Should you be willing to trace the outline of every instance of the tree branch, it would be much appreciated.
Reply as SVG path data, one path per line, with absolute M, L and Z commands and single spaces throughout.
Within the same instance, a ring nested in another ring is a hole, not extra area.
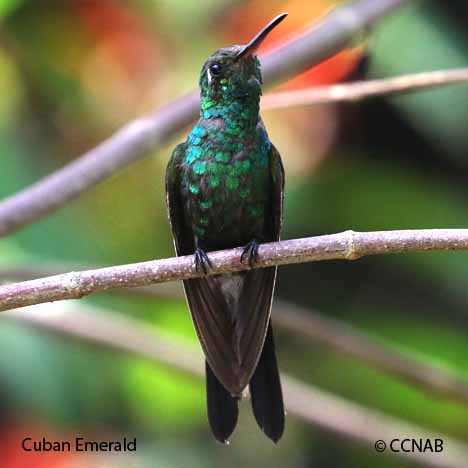
M 434 87 L 446 86 L 451 84 L 468 82 L 468 68 L 445 70 L 419 73 L 391 78 L 356 82 L 352 83 L 272 93 L 265 95 L 262 100 L 262 109 L 277 109 L 306 106 L 324 103 L 343 102 L 356 102 L 368 98 L 406 92 L 421 90 Z
M 314 311 L 280 301 L 275 301 L 273 307 L 273 321 L 282 328 L 295 336 L 299 336 L 307 340 L 320 343 L 326 347 L 345 356 L 352 357 L 378 370 L 403 379 L 408 382 L 435 396 L 444 397 L 467 404 L 468 400 L 468 381 L 452 372 L 433 365 L 415 357 L 410 353 L 403 353 L 357 329 L 338 320 L 334 320 Z
M 136 120 L 124 127 L 113 136 L 71 163 L 0 203 L 0 236 L 4 236 L 54 211 L 87 190 L 133 162 L 141 158 L 168 140 L 181 130 L 196 117 L 199 107 L 198 92 L 194 92 L 164 107 L 154 114 Z M 353 38 L 360 34 L 380 18 L 410 0 L 359 0 L 352 4 L 336 8 L 326 18 L 305 34 L 283 45 L 265 56 L 262 60 L 266 85 L 286 80 L 320 62 L 338 52 L 349 44 Z
M 296 336 L 301 337 L 310 342 L 318 343 L 333 351 L 343 355 L 352 357 L 380 371 L 404 380 L 435 396 L 447 398 L 468 404 L 468 381 L 455 373 L 433 365 L 421 359 L 415 358 L 411 352 L 401 352 L 385 342 L 380 341 L 361 331 L 355 327 L 330 318 L 315 310 L 298 306 L 289 302 L 275 300 L 273 306 L 273 320 L 276 326 Z M 71 268 L 65 265 L 52 265 L 28 266 L 14 266 L 0 267 L 0 280 L 5 279 L 20 281 L 30 280 L 47 275 L 58 274 Z M 163 283 L 159 285 L 142 287 L 117 289 L 111 291 L 127 295 L 132 294 L 154 298 L 174 298 L 183 299 L 183 294 L 180 285 L 176 283 Z
M 388 443 L 393 439 L 415 438 L 430 439 L 441 438 L 444 442 L 444 451 L 439 453 L 402 452 L 396 453 L 386 450 L 392 455 L 399 455 L 410 459 L 422 466 L 437 468 L 465 468 L 468 457 L 468 447 L 465 443 L 441 434 L 432 433 L 425 429 L 360 405 L 305 384 L 282 373 L 282 382 L 286 408 L 289 414 L 310 425 L 367 446 L 373 451 L 376 440 L 381 439 Z M 200 377 L 204 375 L 203 359 L 199 349 L 179 341 L 169 340 L 165 334 L 147 330 L 147 326 L 141 322 L 110 312 L 68 306 L 64 311 L 64 304 L 29 308 L 21 311 L 11 311 L 2 318 L 33 326 L 86 343 L 91 343 L 104 349 L 131 354 L 161 364 L 165 364 L 189 375 Z
M 437 250 L 468 250 L 468 229 L 429 229 L 421 230 L 363 232 L 347 231 L 343 233 L 263 244 L 259 248 L 258 259 L 254 268 L 337 259 L 355 260 L 363 256 L 381 254 Z M 195 267 L 192 256 L 178 257 L 133 264 L 117 266 L 79 272 L 72 272 L 24 282 L 0 286 L 0 311 L 57 300 L 76 299 L 94 293 L 114 288 L 134 287 L 204 276 Z M 213 266 L 208 273 L 210 275 L 248 270 L 249 266 L 240 262 L 242 248 L 213 252 L 209 254 Z

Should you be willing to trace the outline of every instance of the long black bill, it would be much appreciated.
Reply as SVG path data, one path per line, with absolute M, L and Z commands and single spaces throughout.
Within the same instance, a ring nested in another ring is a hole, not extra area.
M 244 45 L 237 55 L 237 59 L 256 53 L 259 47 L 268 34 L 281 22 L 285 19 L 288 13 L 282 13 L 276 17 L 261 30 L 248 44 Z

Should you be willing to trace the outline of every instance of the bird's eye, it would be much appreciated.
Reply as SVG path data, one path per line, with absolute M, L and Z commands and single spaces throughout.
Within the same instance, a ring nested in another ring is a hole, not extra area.
M 215 77 L 217 77 L 221 75 L 221 65 L 217 63 L 213 63 L 209 68 L 210 74 Z

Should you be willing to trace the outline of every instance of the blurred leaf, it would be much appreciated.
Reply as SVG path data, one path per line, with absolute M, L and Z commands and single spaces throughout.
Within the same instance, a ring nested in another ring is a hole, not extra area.
M 0 131 L 13 123 L 15 120 L 17 110 L 22 101 L 23 95 L 22 82 L 14 63 L 6 53 L 0 49 Z
M 370 50 L 371 54 L 370 71 L 374 77 L 385 77 L 415 72 L 462 67 L 466 66 L 468 55 L 468 47 L 464 31 L 457 30 L 455 23 L 451 21 L 437 4 L 429 2 L 412 2 L 397 14 L 390 17 L 377 28 L 375 34 L 370 41 Z M 468 85 L 456 85 L 448 87 L 410 94 L 400 97 L 388 98 L 402 112 L 415 128 L 422 132 L 431 143 L 439 148 L 448 150 L 455 154 L 465 162 L 468 143 L 466 136 L 466 123 L 468 119 Z
M 24 0 L 0 0 L 0 19 L 6 16 L 17 8 L 23 3 L 24 3 Z
M 129 404 L 133 413 L 144 426 L 157 430 L 185 431 L 191 429 L 205 419 L 205 395 L 204 388 L 201 382 L 196 382 L 194 378 L 189 378 L 163 367 L 145 362 L 136 362 L 130 364 L 125 372 L 125 376 Z
M 386 162 L 376 153 L 373 163 L 355 161 L 348 166 L 331 162 L 318 173 L 312 185 L 308 180 L 291 188 L 286 196 L 285 225 L 290 232 L 287 237 L 314 235 L 351 229 L 359 231 L 442 228 L 468 228 L 468 205 L 464 188 L 441 179 L 437 173 L 423 174 L 410 166 L 398 165 Z M 381 260 L 395 268 L 403 268 L 421 281 L 433 285 L 451 301 L 468 305 L 466 290 L 468 282 L 468 252 L 426 252 L 386 256 Z M 304 200 L 308 200 L 308 210 L 304 211 Z
M 468 436 L 466 424 L 468 409 L 461 403 L 431 393 L 395 377 L 382 373 L 365 365 L 354 359 L 342 357 L 323 349 L 320 352 L 320 360 L 313 364 L 318 367 L 314 372 L 314 381 L 333 391 L 400 417 L 448 434 L 453 434 L 464 438 Z M 372 334 L 387 338 L 404 352 L 409 352 L 431 364 L 454 371 L 468 378 L 468 365 L 466 359 L 467 346 L 466 334 L 461 331 L 435 323 L 425 322 L 422 327 L 420 321 L 411 319 L 411 311 L 384 309 L 381 305 L 377 311 L 361 306 L 357 309 L 351 305 L 346 312 L 346 316 L 354 323 Z

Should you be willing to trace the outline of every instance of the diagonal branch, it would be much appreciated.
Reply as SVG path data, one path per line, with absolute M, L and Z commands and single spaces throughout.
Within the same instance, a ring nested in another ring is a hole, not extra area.
M 4 236 L 51 213 L 79 195 L 133 162 L 143 157 L 160 145 L 167 141 L 194 119 L 198 113 L 199 103 L 198 93 L 194 92 L 164 107 L 154 114 L 136 120 L 124 127 L 113 136 L 71 163 L 0 203 L 0 236 Z M 312 29 L 300 37 L 294 39 L 268 54 L 262 60 L 266 85 L 286 80 L 322 61 L 344 48 L 355 38 L 382 17 L 410 0 L 359 0 L 354 3 L 336 8 Z
M 437 250 L 468 250 L 468 229 L 428 229 L 421 230 L 362 232 L 347 231 L 343 233 L 263 244 L 259 247 L 258 259 L 254 268 L 337 259 L 355 260 L 368 255 Z M 204 276 L 195 267 L 192 256 L 178 257 L 133 264 L 117 266 L 79 272 L 72 272 L 24 282 L 0 286 L 0 311 L 57 300 L 76 299 L 90 294 L 115 288 L 143 286 L 177 280 L 182 280 Z M 210 275 L 248 270 L 249 266 L 240 262 L 242 248 L 211 252 L 209 256 L 213 266 L 208 273 Z
M 387 452 L 407 458 L 425 467 L 442 468 L 465 468 L 468 455 L 468 447 L 464 442 L 451 438 L 446 435 L 432 433 L 426 429 L 399 419 L 365 407 L 306 384 L 283 374 L 282 379 L 286 408 L 289 414 L 310 425 L 367 446 L 374 452 L 374 444 L 379 438 L 389 444 L 392 439 L 442 439 L 444 444 L 442 453 L 425 452 Z M 94 344 L 101 348 L 133 355 L 158 363 L 163 364 L 192 376 L 202 377 L 204 373 L 200 351 L 179 341 L 170 340 L 163 334 L 148 330 L 147 326 L 141 322 L 110 312 L 73 307 L 63 311 L 63 305 L 32 307 L 24 311 L 12 311 L 4 315 L 4 319 L 12 320 L 49 331 L 86 343 Z
M 298 306 L 289 302 L 275 300 L 273 306 L 273 319 L 276 325 L 295 336 L 301 337 L 310 342 L 319 343 L 326 348 L 346 356 L 350 356 L 378 370 L 402 379 L 437 397 L 449 398 L 458 402 L 468 403 L 468 381 L 455 373 L 448 370 L 434 365 L 422 359 L 418 359 L 410 352 L 402 352 L 387 343 L 378 340 L 352 326 L 341 321 L 332 319 L 315 310 Z M 0 282 L 4 279 L 22 281 L 33 279 L 48 275 L 58 274 L 69 269 L 66 265 L 51 265 L 34 267 L 28 266 L 14 266 L 0 267 Z M 165 283 L 158 285 L 143 287 L 117 289 L 112 291 L 123 294 L 132 294 L 157 298 L 183 298 L 182 288 L 176 283 Z
M 403 379 L 408 382 L 435 396 L 448 398 L 468 405 L 468 380 L 459 376 L 454 373 L 417 358 L 411 353 L 404 353 L 387 344 L 376 339 L 352 326 L 325 316 L 317 312 L 280 301 L 275 301 L 273 308 L 273 319 L 276 325 L 296 336 L 312 341 L 320 343 L 327 348 L 346 356 L 354 358 L 378 370 Z
M 445 70 L 418 73 L 391 78 L 365 81 L 312 88 L 272 93 L 266 95 L 262 100 L 262 109 L 278 109 L 305 106 L 324 103 L 341 102 L 356 102 L 368 98 L 420 90 L 456 84 L 468 83 L 468 68 Z

